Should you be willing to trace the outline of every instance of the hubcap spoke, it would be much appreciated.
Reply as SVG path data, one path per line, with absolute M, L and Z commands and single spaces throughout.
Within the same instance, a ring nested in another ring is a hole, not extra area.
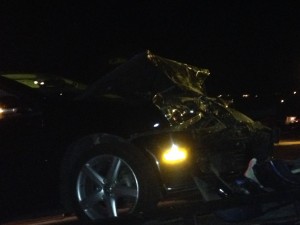
M 106 198 L 106 204 L 109 217 L 116 217 L 118 216 L 117 213 L 116 199 L 114 197 L 110 196 Z
M 117 157 L 114 157 L 111 165 L 109 170 L 107 174 L 107 180 L 111 183 L 115 182 L 117 178 L 120 168 L 121 164 L 121 159 Z
M 96 204 L 101 201 L 103 201 L 103 194 L 101 192 L 97 191 L 95 191 L 95 192 L 81 201 L 80 202 L 81 207 L 84 209 L 89 209 L 91 208 Z
M 123 186 L 116 186 L 114 189 L 114 193 L 117 197 L 121 197 L 124 196 L 137 198 L 138 196 L 138 192 L 136 188 Z
M 99 186 L 102 188 L 103 188 L 104 184 L 104 178 L 97 173 L 89 164 L 86 164 L 83 169 L 83 172 L 93 181 Z

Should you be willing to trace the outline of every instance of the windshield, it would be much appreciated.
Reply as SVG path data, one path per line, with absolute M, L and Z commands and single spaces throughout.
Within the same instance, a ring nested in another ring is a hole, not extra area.
M 48 75 L 40 74 L 4 74 L 0 76 L 2 76 L 9 79 L 17 82 L 30 88 L 31 89 L 36 90 L 42 93 L 47 96 L 53 97 L 57 96 L 70 97 L 74 97 L 78 95 L 83 91 L 86 89 L 86 85 L 69 79 L 57 76 Z

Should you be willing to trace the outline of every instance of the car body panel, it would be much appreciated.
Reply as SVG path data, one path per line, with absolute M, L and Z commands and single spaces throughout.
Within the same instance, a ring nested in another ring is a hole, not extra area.
M 232 178 L 243 174 L 249 160 L 255 156 L 261 162 L 272 154 L 271 130 L 229 107 L 222 100 L 208 97 L 204 85 L 205 78 L 209 75 L 209 71 L 154 55 L 148 51 L 138 55 L 131 60 L 104 76 L 84 90 L 80 89 L 75 98 L 73 90 L 71 95 L 66 95 L 63 91 L 66 86 L 59 82 L 44 84 L 37 83 L 38 87 L 23 82 L 13 81 L 23 76 L 0 76 L 0 88 L 4 96 L 8 93 L 18 100 L 17 112 L 11 115 L 3 114 L 0 119 L 1 157 L 1 183 L 5 183 L 0 192 L 2 202 L 11 202 L 11 208 L 5 207 L 6 212 L 16 206 L 11 200 L 19 201 L 22 196 L 26 197 L 24 203 L 18 202 L 18 207 L 23 208 L 31 197 L 43 206 L 45 200 L 51 198 L 59 192 L 61 169 L 66 159 L 80 148 L 89 148 L 98 144 L 102 140 L 121 141 L 141 152 L 148 160 L 149 165 L 155 169 L 163 197 L 174 190 L 182 192 L 198 187 L 193 178 L 197 177 L 209 182 L 208 176 L 231 182 Z M 162 159 L 162 152 L 174 143 L 187 149 L 188 157 L 185 162 L 171 165 L 165 164 Z M 31 76 L 27 75 L 26 79 L 35 82 L 39 75 Z M 4 103 L 5 97 L 0 97 L 0 106 L 6 107 Z

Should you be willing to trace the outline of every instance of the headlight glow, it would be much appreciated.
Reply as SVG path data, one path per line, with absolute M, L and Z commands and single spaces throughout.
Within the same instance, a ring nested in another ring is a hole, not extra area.
M 16 113 L 17 112 L 17 108 L 8 108 L 0 107 L 0 114 L 9 114 Z
M 163 162 L 169 164 L 173 164 L 180 163 L 186 160 L 187 156 L 187 152 L 186 149 L 180 147 L 175 144 L 172 144 L 171 148 L 164 151 L 163 154 L 162 158 Z

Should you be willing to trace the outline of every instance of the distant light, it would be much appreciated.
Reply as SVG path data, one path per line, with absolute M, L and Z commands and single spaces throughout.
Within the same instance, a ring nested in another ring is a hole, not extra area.
M 38 83 L 38 81 L 34 81 L 34 84 L 37 85 Z
M 293 94 L 296 95 L 297 93 L 297 91 L 294 91 Z
M 159 123 L 155 123 L 153 126 L 154 128 L 159 127 L 160 124 Z
M 251 95 L 247 94 L 243 94 L 242 96 L 243 98 L 247 98 Z
M 223 96 L 221 94 L 217 96 L 220 98 Z
M 61 96 L 64 94 L 62 93 L 58 94 Z
M 190 113 L 193 114 L 194 112 L 194 110 L 190 110 Z
M 40 85 L 44 85 L 45 84 L 42 80 L 42 82 L 40 82 Z
M 283 99 L 281 99 L 280 102 L 283 103 L 286 101 Z
M 294 124 L 299 122 L 299 119 L 295 116 L 287 116 L 285 122 L 285 124 Z
M 255 95 L 255 98 L 258 98 L 258 95 Z

